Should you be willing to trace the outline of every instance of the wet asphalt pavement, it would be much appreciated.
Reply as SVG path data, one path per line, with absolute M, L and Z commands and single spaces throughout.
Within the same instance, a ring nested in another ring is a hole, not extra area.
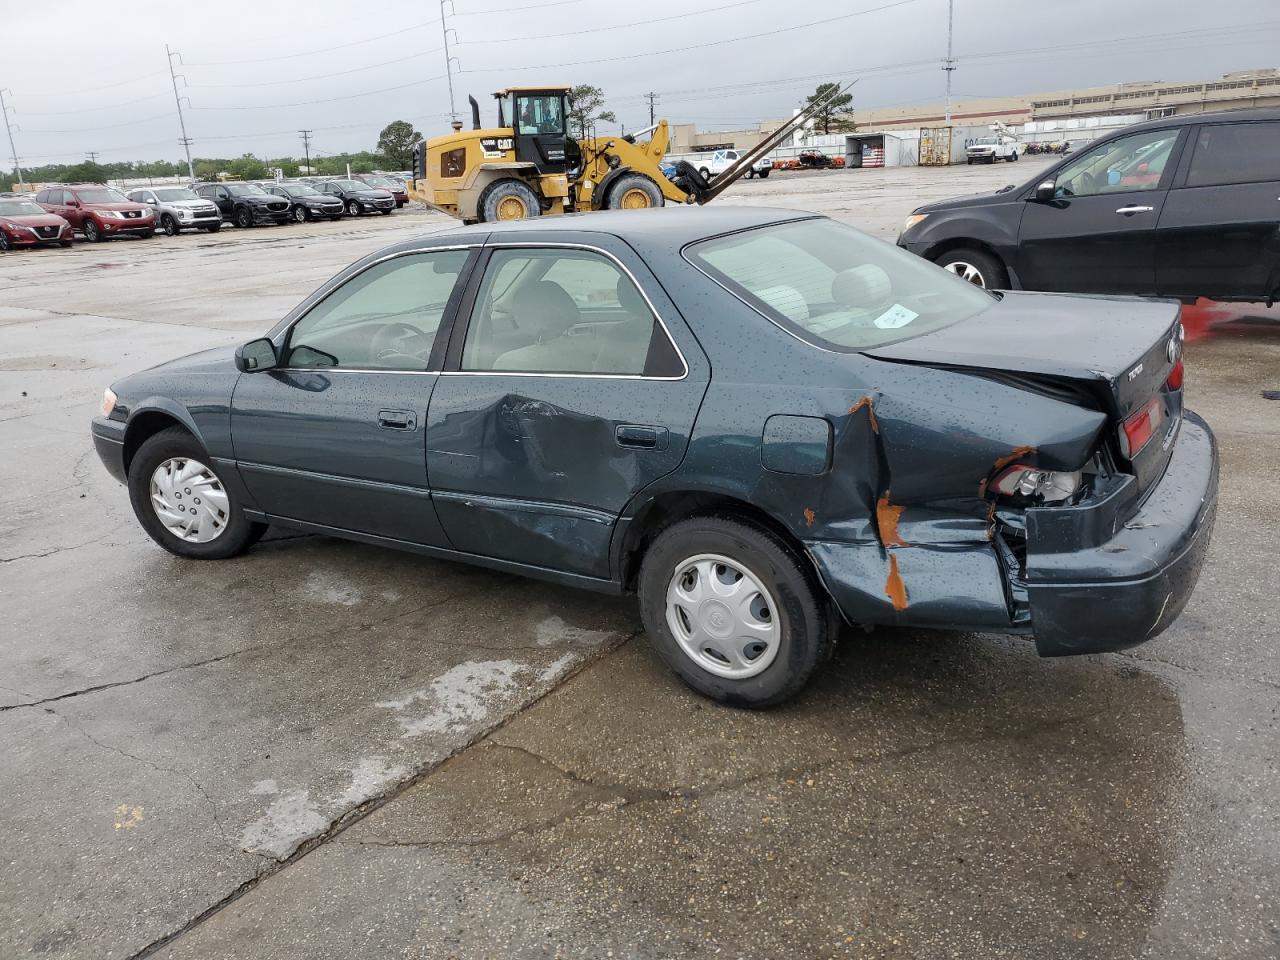
M 273 536 L 237 560 L 202 564 L 169 557 L 139 531 L 124 492 L 97 463 L 86 430 L 103 388 L 120 375 L 188 351 L 249 339 L 350 260 L 395 240 L 449 225 L 441 216 L 406 212 L 391 218 L 37 251 L 0 258 L 0 796 L 0 957 L 348 958 L 529 957 L 1280 957 L 1280 578 L 1280 404 L 1259 394 L 1280 387 L 1280 310 L 1207 308 L 1196 315 L 1188 358 L 1188 400 L 1217 431 L 1223 459 L 1221 503 L 1209 562 L 1186 612 L 1162 638 L 1123 654 L 1045 662 L 1022 639 L 926 632 L 849 633 L 822 679 L 790 706 L 760 715 L 721 708 L 686 692 L 646 647 L 633 603 L 320 537 Z M 831 212 L 889 240 L 913 204 L 1032 176 L 1027 161 L 1017 167 L 784 175 L 740 184 L 719 202 L 759 202 Z

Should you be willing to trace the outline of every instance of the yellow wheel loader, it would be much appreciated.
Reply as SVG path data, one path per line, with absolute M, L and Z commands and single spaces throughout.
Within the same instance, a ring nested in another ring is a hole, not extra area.
M 706 203 L 751 169 L 752 165 L 811 117 L 822 105 L 813 104 L 740 156 L 739 161 L 709 180 L 690 164 L 678 160 L 671 178 L 662 173 L 661 162 L 670 142 L 666 120 L 627 136 L 573 138 L 568 131 L 568 86 L 507 88 L 494 94 L 498 108 L 497 127 L 482 129 L 479 104 L 471 97 L 472 130 L 463 130 L 461 121 L 454 120 L 452 133 L 416 144 L 413 178 L 408 187 L 409 197 L 469 223 L 526 218 L 543 215 L 611 209 L 639 209 L 661 206 L 666 202 Z

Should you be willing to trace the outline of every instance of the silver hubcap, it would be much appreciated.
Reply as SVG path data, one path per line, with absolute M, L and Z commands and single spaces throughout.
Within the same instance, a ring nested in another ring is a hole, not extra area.
M 150 483 L 151 502 L 158 518 L 170 533 L 186 542 L 205 543 L 212 541 L 224 532 L 230 519 L 228 497 L 219 479 L 207 466 L 195 460 L 183 458 L 174 458 L 162 462 L 153 472 Z
M 955 261 L 946 265 L 945 269 L 958 276 L 965 281 L 981 287 L 985 287 L 985 282 L 982 274 L 978 268 L 972 264 L 962 261 Z
M 780 644 L 781 630 L 775 602 L 760 580 L 743 565 L 724 556 L 705 554 L 689 558 L 676 567 L 666 594 L 666 615 L 669 628 L 684 652 L 701 668 L 717 676 L 734 679 L 743 679 L 755 676 L 767 669 L 776 657 Z

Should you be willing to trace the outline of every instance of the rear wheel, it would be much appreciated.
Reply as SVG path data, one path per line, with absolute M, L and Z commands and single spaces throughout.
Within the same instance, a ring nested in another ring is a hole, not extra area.
M 132 506 L 142 527 L 159 545 L 179 556 L 200 559 L 223 559 L 243 552 L 265 532 L 267 525 L 248 521 L 234 492 L 225 486 L 213 466 L 213 460 L 195 438 L 183 428 L 175 426 L 158 432 L 142 444 L 129 465 L 128 484 Z
M 86 240 L 92 243 L 100 242 L 103 238 L 101 232 L 96 224 L 92 219 L 86 218 L 83 222 L 82 229 Z
M 1008 289 L 1009 280 L 1006 268 L 995 256 L 976 248 L 964 247 L 948 251 L 936 259 L 935 263 L 969 283 L 988 289 Z
M 478 204 L 478 211 L 481 221 L 492 222 L 529 218 L 541 215 L 541 206 L 537 195 L 529 185 L 518 179 L 502 179 L 490 184 L 481 194 Z
M 161 218 L 161 228 L 166 235 L 171 237 L 179 235 L 180 229 L 177 220 L 171 214 L 164 214 Z
M 631 173 L 623 175 L 611 186 L 606 205 L 608 209 L 641 209 L 664 206 L 664 198 L 660 188 L 651 178 L 639 173 Z
M 254 226 L 254 218 L 252 212 L 246 207 L 242 207 L 235 213 L 235 222 L 238 227 L 243 228 L 249 228 Z
M 641 610 L 646 631 L 663 658 L 693 690 L 728 704 L 757 708 L 777 705 L 798 692 L 832 648 L 837 627 L 830 602 L 798 555 L 779 537 L 761 527 L 728 516 L 703 516 L 681 521 L 662 532 L 645 554 L 639 584 Z

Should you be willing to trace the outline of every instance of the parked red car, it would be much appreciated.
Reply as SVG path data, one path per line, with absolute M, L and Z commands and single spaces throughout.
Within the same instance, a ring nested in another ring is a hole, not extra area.
M 118 191 L 100 184 L 81 184 L 42 190 L 36 196 L 37 202 L 46 210 L 62 217 L 83 233 L 86 240 L 96 242 L 118 235 L 133 235 L 145 239 L 152 237 L 157 227 L 153 208 L 146 205 L 130 201 Z
M 73 227 L 62 217 L 50 213 L 31 199 L 23 198 L 0 197 L 0 250 L 22 247 L 32 247 L 42 244 L 59 244 L 64 247 L 72 246 Z
M 393 194 L 398 209 L 404 206 L 408 200 L 407 188 L 403 181 L 393 177 L 382 175 L 374 175 L 359 175 L 354 178 L 374 188 L 385 190 Z

